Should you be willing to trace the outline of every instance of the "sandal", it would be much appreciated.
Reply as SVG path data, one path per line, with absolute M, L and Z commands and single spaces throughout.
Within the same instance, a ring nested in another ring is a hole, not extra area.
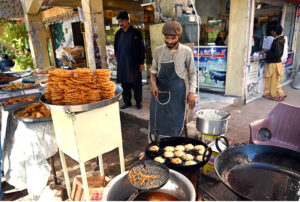
M 277 99 L 276 100 L 280 102 L 282 102 L 287 96 L 288 95 L 285 95 L 281 96 Z
M 263 95 L 263 97 L 267 99 L 271 99 L 271 96 L 269 95 Z
M 277 99 L 272 97 L 268 95 L 264 95 L 263 97 L 270 100 L 277 100 Z

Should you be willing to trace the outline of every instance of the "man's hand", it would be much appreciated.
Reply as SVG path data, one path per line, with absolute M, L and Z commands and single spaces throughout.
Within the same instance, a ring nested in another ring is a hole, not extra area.
M 189 104 L 189 108 L 192 109 L 195 107 L 195 98 L 194 93 L 189 92 L 187 96 L 187 103 Z
M 143 71 L 145 67 L 144 66 L 142 63 L 139 67 L 141 73 Z
M 258 52 L 261 54 L 259 55 L 266 56 L 266 52 L 262 51 Z
M 156 101 L 158 94 L 158 89 L 156 85 L 153 85 L 152 88 L 151 93 Z

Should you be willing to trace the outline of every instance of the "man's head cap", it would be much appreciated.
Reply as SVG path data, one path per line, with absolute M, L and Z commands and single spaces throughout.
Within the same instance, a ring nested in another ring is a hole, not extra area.
M 180 23 L 174 20 L 172 21 L 170 21 L 166 22 L 164 26 L 163 25 L 162 33 L 166 36 L 170 36 L 181 35 L 182 33 L 182 27 Z
M 128 12 L 124 11 L 123 11 L 118 14 L 117 19 L 124 19 L 128 20 L 129 19 Z

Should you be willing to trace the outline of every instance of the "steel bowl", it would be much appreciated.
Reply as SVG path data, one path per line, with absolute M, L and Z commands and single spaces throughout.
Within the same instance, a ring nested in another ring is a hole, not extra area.
M 165 185 L 156 191 L 165 193 L 173 196 L 177 198 L 182 201 L 195 201 L 196 197 L 196 193 L 194 188 L 191 182 L 183 175 L 176 171 L 170 169 L 169 181 Z M 120 174 L 113 179 L 106 187 L 103 193 L 102 200 L 105 201 L 124 201 L 128 199 L 136 190 L 130 183 L 127 177 L 128 171 Z
M 211 109 L 203 109 L 205 110 L 200 110 L 196 112 L 197 119 L 196 120 L 196 126 L 198 131 L 204 134 L 211 135 L 219 135 L 224 134 L 227 130 L 228 121 L 230 118 L 230 114 L 224 111 Z M 218 120 L 217 117 L 221 117 Z M 215 119 L 213 118 L 216 117 Z

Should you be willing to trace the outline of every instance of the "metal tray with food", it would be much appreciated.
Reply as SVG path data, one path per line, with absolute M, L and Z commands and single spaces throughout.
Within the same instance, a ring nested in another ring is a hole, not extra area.
M 4 111 L 10 111 L 21 108 L 22 107 L 35 102 L 38 102 L 40 97 L 43 94 L 41 93 L 35 93 L 33 94 L 23 95 L 19 96 L 11 97 L 3 99 L 0 99 L 0 107 L 2 107 Z M 24 102 L 17 102 L 19 101 L 23 101 L 24 98 Z M 34 97 L 34 98 L 32 97 L 33 95 Z
M 34 89 L 36 89 L 40 88 L 40 85 L 36 84 L 33 84 L 36 86 L 28 87 L 29 88 L 24 88 L 13 90 L 5 90 L 7 86 L 0 88 L 0 93 L 11 93 L 23 91 Z M 26 94 L 25 92 L 24 94 Z
M 12 71 L 2 72 L 3 75 L 12 76 L 16 76 L 22 78 L 20 77 L 25 77 L 30 75 L 33 73 L 30 71 L 26 71 L 28 70 L 25 71 L 11 72 Z
M 18 113 L 20 113 L 24 110 L 28 109 L 28 107 L 32 106 L 34 104 L 43 104 L 39 102 L 35 102 L 33 103 L 32 103 L 28 105 L 21 107 L 23 108 L 16 109 L 13 113 L 14 118 L 23 122 L 30 123 L 37 122 L 41 122 L 52 121 L 51 113 L 50 116 L 44 116 L 43 111 L 45 109 L 42 109 L 36 113 L 40 113 L 42 117 L 38 118 L 26 117 L 22 117 L 18 116 Z M 46 110 L 48 110 L 46 113 L 50 113 L 51 112 L 45 107 Z
M 91 110 L 104 107 L 109 105 L 119 100 L 122 94 L 123 90 L 120 86 L 116 85 L 115 88 L 115 95 L 113 98 L 97 102 L 93 103 L 77 105 L 55 105 L 47 103 L 47 101 L 44 94 L 40 97 L 40 101 L 45 104 L 47 108 L 54 111 L 73 112 L 82 112 Z
M 16 80 L 20 78 L 16 76 L 12 76 L 0 75 L 0 84 L 8 84 L 8 83 Z

